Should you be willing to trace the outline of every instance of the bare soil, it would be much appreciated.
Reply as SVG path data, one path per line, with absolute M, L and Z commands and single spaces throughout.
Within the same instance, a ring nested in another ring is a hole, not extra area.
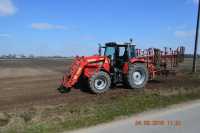
M 0 60 L 0 111 L 6 111 L 21 110 L 29 108 L 33 106 L 45 106 L 63 104 L 61 103 L 69 104 L 73 103 L 80 104 L 87 102 L 94 101 L 92 100 L 111 99 L 120 95 L 127 95 L 133 91 L 122 86 L 115 87 L 111 90 L 106 93 L 102 95 L 95 95 L 87 92 L 83 92 L 75 88 L 69 93 L 64 94 L 60 93 L 57 89 L 60 85 L 60 81 L 64 73 L 68 70 L 70 65 L 72 61 L 63 59 L 54 60 L 48 59 L 32 59 L 28 60 Z M 191 79 L 179 72 L 175 75 L 168 77 L 167 79 L 163 78 L 159 80 L 155 81 L 151 81 L 146 85 L 145 91 L 150 91 L 165 90 L 169 88 L 178 88 L 183 87 L 181 88 L 189 89 L 192 87 L 199 87 L 200 83 L 199 79 Z

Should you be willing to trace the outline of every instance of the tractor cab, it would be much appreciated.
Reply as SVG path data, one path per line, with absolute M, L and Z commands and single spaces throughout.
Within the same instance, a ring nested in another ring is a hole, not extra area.
M 104 47 L 100 47 L 100 48 L 104 48 L 104 56 L 106 56 L 110 58 L 111 62 L 111 66 L 120 67 L 122 67 L 125 62 L 128 62 L 128 60 L 135 57 L 135 45 L 131 45 L 131 43 L 119 44 L 118 44 L 114 42 L 109 42 L 111 43 L 106 43 Z M 101 51 L 100 49 L 99 51 Z
M 108 57 L 110 60 L 110 70 L 112 77 L 111 79 L 114 81 L 111 81 L 115 83 L 119 82 L 123 82 L 123 68 L 125 64 L 126 63 L 132 58 L 134 58 L 136 54 L 135 53 L 135 45 L 133 45 L 130 43 L 118 44 L 114 42 L 108 42 L 110 43 L 106 43 L 104 47 L 100 47 L 99 51 L 101 56 L 101 49 L 104 48 L 104 56 Z

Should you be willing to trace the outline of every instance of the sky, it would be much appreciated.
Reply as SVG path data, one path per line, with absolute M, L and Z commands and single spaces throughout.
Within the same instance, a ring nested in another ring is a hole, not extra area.
M 157 48 L 161 48 L 165 46 L 175 48 L 181 45 L 185 46 L 187 53 L 192 53 L 194 46 L 195 31 L 196 23 L 198 0 L 0 0 L 0 55 L 7 54 L 23 54 L 28 55 L 33 54 L 39 56 L 52 56 L 56 55 L 63 56 L 90 55 L 97 53 L 98 43 L 103 44 L 107 42 L 118 42 L 120 43 L 129 41 L 131 37 L 137 48 L 141 48 L 143 49 L 152 47 Z

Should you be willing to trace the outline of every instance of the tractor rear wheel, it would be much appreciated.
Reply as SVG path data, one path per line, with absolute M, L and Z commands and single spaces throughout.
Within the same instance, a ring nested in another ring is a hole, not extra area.
M 110 74 L 108 74 L 105 72 L 101 71 L 97 73 L 92 76 L 89 80 L 89 86 L 92 92 L 98 94 L 103 93 L 110 89 L 111 83 L 111 79 L 109 75 Z
M 140 89 L 144 88 L 144 87 L 148 81 L 149 75 L 148 76 L 148 71 L 146 65 L 141 63 L 137 63 L 129 65 L 129 69 L 127 77 L 127 83 L 131 88 L 136 89 Z

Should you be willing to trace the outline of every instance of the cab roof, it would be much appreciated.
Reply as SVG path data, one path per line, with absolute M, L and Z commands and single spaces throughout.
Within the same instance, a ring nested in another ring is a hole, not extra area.
M 127 47 L 129 45 L 134 46 L 136 45 L 131 45 L 130 43 L 118 44 L 115 42 L 109 42 L 105 44 L 105 47 Z

